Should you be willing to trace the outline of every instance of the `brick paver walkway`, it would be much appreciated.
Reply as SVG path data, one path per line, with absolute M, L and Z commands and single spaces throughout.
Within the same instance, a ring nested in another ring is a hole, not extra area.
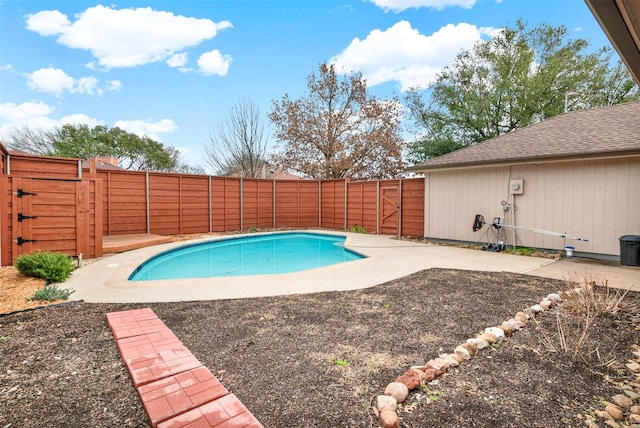
M 150 308 L 107 313 L 107 321 L 132 380 L 139 393 L 153 428 L 194 428 L 198 427 L 239 428 L 262 428 L 261 424 L 246 408 L 235 395 L 229 393 L 213 374 L 197 360 L 175 335 L 156 315 Z

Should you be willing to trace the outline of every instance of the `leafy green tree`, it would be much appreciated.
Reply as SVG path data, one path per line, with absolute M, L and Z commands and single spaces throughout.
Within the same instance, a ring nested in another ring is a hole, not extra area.
M 354 179 L 387 178 L 399 176 L 403 170 L 402 150 L 404 146 L 400 124 L 402 118 L 400 101 L 396 99 L 380 100 L 368 93 L 366 83 L 361 74 L 337 75 L 334 65 L 321 64 L 317 75 L 313 73 L 307 78 L 308 91 L 305 97 L 293 101 L 287 94 L 279 101 L 274 101 L 269 117 L 275 129 L 275 136 L 283 145 L 282 150 L 271 157 L 273 162 L 278 169 L 294 171 L 308 178 L 325 179 L 348 177 Z
M 588 40 L 580 39 L 569 39 L 566 26 L 553 27 L 545 23 L 531 29 L 519 19 L 514 27 L 505 27 L 491 39 L 478 42 L 471 50 L 460 52 L 454 61 L 443 69 L 428 90 L 429 102 L 425 102 L 421 91 L 415 88 L 407 94 L 407 106 L 420 135 L 410 146 L 409 157 L 412 162 L 419 162 L 532 124 L 561 113 L 567 108 L 573 110 L 610 105 L 639 99 L 638 87 L 620 61 L 616 64 L 612 61 L 612 50 L 605 48 L 590 53 Z
M 65 157 L 73 157 L 85 159 L 98 156 L 116 156 L 121 168 L 133 170 L 162 171 L 174 171 L 180 166 L 180 154 L 178 150 L 170 146 L 166 146 L 146 136 L 142 137 L 118 128 L 109 128 L 105 126 L 97 126 L 90 128 L 86 125 L 73 125 L 67 124 L 56 130 L 52 136 L 52 148 L 49 155 Z
M 250 100 L 245 99 L 238 102 L 231 107 L 226 117 L 218 126 L 216 132 L 211 134 L 209 143 L 205 148 L 205 162 L 213 169 L 214 173 L 225 176 L 233 175 L 254 178 L 265 178 L 268 166 L 266 159 L 268 142 L 259 108 Z

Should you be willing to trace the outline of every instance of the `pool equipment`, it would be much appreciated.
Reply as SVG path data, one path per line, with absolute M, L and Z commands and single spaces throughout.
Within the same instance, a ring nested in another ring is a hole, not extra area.
M 517 230 L 521 230 L 553 236 L 560 237 L 566 240 L 568 239 L 586 242 L 590 240 L 574 236 L 565 233 L 549 231 L 521 226 L 510 225 L 501 223 L 500 217 L 495 217 L 492 223 L 487 223 L 482 215 L 476 214 L 473 226 L 473 231 L 476 232 L 480 230 L 486 223 L 496 230 L 496 243 L 494 244 L 489 243 L 483 250 L 497 252 L 505 250 L 506 246 L 504 242 L 501 238 L 500 232 L 502 228 L 509 228 Z M 571 248 L 573 252 L 573 247 L 571 247 Z

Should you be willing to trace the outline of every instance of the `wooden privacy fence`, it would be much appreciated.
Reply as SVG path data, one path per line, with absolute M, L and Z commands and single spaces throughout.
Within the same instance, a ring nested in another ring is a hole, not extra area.
M 2 264 L 11 264 L 17 255 L 39 249 L 56 250 L 75 255 L 82 252 L 85 257 L 101 256 L 102 236 L 148 233 L 168 235 L 246 230 L 253 228 L 305 228 L 350 229 L 357 226 L 369 232 L 388 235 L 423 236 L 424 224 L 424 178 L 352 182 L 345 180 L 275 180 L 129 171 L 116 169 L 97 169 L 96 164 L 70 159 L 12 155 L 2 159 L 8 165 L 2 177 L 3 193 L 2 208 L 4 221 L 0 226 L 2 234 Z M 27 188 L 35 179 L 38 185 L 37 196 L 17 198 L 18 189 Z M 50 192 L 54 193 L 35 215 L 30 210 Z M 17 221 L 19 212 L 22 217 L 31 216 L 26 223 Z M 43 232 L 35 238 L 31 235 L 35 229 Z M 28 208 L 24 201 L 33 201 Z
M 367 231 L 380 234 L 422 236 L 424 217 L 424 178 L 354 182 L 346 180 L 274 180 L 122 171 L 99 171 L 96 176 L 102 182 L 103 206 L 103 230 L 105 235 L 145 233 L 174 235 L 179 234 L 244 230 L 252 228 L 300 228 L 319 227 L 333 229 L 348 229 L 358 225 Z
M 0 261 L 2 265 L 12 265 L 17 256 L 38 250 L 60 252 L 74 256 L 82 254 L 86 257 L 96 257 L 102 255 L 102 202 L 102 186 L 95 178 L 84 176 L 81 162 L 77 160 L 46 157 L 22 156 L 9 156 L 0 145 L 0 151 L 2 158 L 2 174 L 0 178 L 0 233 L 1 241 Z

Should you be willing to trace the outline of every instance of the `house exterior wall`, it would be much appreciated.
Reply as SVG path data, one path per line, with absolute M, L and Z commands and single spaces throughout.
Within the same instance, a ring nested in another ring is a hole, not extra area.
M 426 173 L 425 202 L 425 237 L 432 238 L 486 243 L 495 241 L 495 235 L 486 225 L 478 232 L 471 231 L 475 214 L 482 214 L 490 224 L 495 217 L 500 217 L 502 223 L 547 231 L 563 233 L 590 240 L 586 242 L 567 239 L 546 234 L 503 228 L 507 235 L 507 245 L 513 245 L 515 236 L 516 245 L 556 250 L 562 250 L 565 245 L 573 245 L 578 252 L 612 256 L 620 256 L 619 238 L 624 235 L 640 235 L 640 156 L 624 158 L 557 162 L 431 171 Z M 511 195 L 509 184 L 512 179 L 524 179 L 523 195 Z M 504 212 L 502 202 L 506 202 L 509 209 Z

